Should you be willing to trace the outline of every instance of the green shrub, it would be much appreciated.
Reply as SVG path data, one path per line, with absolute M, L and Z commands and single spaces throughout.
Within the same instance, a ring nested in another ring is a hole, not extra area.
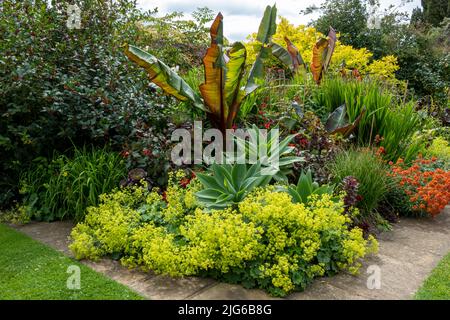
M 86 219 L 74 228 L 71 235 L 73 241 L 70 247 L 78 259 L 87 258 L 96 259 L 108 254 L 120 259 L 123 264 L 173 276 L 186 276 L 195 275 L 208 276 L 235 283 L 241 283 L 247 287 L 260 287 L 277 296 L 283 296 L 294 290 L 303 290 L 315 277 L 334 274 L 340 270 L 348 270 L 354 274 L 360 266 L 359 260 L 367 254 L 376 250 L 377 241 L 372 237 L 365 241 L 361 228 L 348 229 L 349 218 L 343 214 L 344 206 L 343 201 L 333 201 L 329 195 L 315 195 L 308 205 L 293 202 L 289 194 L 275 191 L 273 187 L 255 190 L 234 209 L 230 207 L 222 210 L 203 210 L 194 198 L 199 186 L 196 177 L 187 185 L 179 183 L 186 178 L 177 173 L 172 179 L 167 191 L 162 195 L 155 191 L 150 192 L 145 188 L 125 188 L 103 197 L 98 207 L 90 207 Z
M 0 115 L 0 205 L 7 204 L 17 193 L 17 184 L 21 170 L 38 156 L 51 157 L 54 150 L 62 152 L 73 145 L 81 146 L 90 144 L 103 145 L 108 141 L 117 149 L 125 148 L 139 154 L 145 147 L 157 151 L 164 144 L 166 117 L 162 112 L 170 109 L 165 106 L 171 101 L 160 97 L 149 89 L 145 73 L 130 63 L 119 48 L 127 41 L 146 42 L 145 34 L 141 34 L 139 24 L 151 16 L 153 12 L 143 12 L 138 9 L 134 0 L 107 1 L 88 0 L 76 2 L 81 10 L 81 29 L 71 29 L 67 27 L 67 6 L 75 2 L 67 0 L 56 1 L 36 0 L 1 0 L 0 6 Z M 148 157 L 139 157 L 140 165 L 152 168 L 156 161 L 148 161 Z M 152 139 L 144 139 L 144 146 L 141 138 L 143 131 L 147 134 L 150 124 L 152 128 L 148 134 Z
M 428 157 L 436 157 L 444 161 L 448 167 L 450 164 L 450 147 L 449 142 L 442 137 L 439 136 L 434 139 L 432 143 L 427 150 L 426 150 L 424 155 Z
M 24 197 L 23 205 L 29 216 L 39 220 L 50 221 L 67 218 L 72 218 L 78 221 L 83 221 L 87 207 L 98 204 L 98 198 L 101 194 L 109 192 L 118 186 L 120 180 L 126 176 L 126 171 L 124 162 L 117 153 L 110 152 L 105 149 L 76 149 L 73 158 L 69 158 L 63 155 L 57 156 L 49 163 L 43 158 L 29 170 L 23 173 L 20 181 L 21 191 Z
M 358 180 L 359 184 L 358 192 L 362 198 L 358 205 L 361 210 L 362 215 L 369 218 L 373 213 L 379 203 L 387 193 L 389 187 L 386 164 L 370 150 L 360 149 L 362 150 L 351 150 L 342 152 L 336 156 L 335 160 L 329 165 L 336 184 L 340 183 L 346 176 L 353 176 Z
M 313 182 L 312 175 L 311 171 L 309 169 L 306 173 L 302 172 L 299 178 L 298 182 L 296 186 L 290 186 L 286 188 L 286 192 L 289 193 L 292 198 L 294 203 L 303 203 L 307 204 L 310 200 L 312 195 L 319 195 L 326 194 L 333 195 L 335 187 L 334 185 L 323 185 L 319 186 L 318 182 Z

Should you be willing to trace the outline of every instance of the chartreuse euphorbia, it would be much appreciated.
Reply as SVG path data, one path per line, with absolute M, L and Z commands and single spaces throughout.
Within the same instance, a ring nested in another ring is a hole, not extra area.
M 142 67 L 149 73 L 150 81 L 157 85 L 167 93 L 182 101 L 191 101 L 193 105 L 207 112 L 216 126 L 223 131 L 227 128 L 231 128 L 238 113 L 240 106 L 244 99 L 264 81 L 264 60 L 268 58 L 271 53 L 269 45 L 272 37 L 276 30 L 276 5 L 267 7 L 259 27 L 257 38 L 261 45 L 260 50 L 254 63 L 249 72 L 245 70 L 247 55 L 245 46 L 240 42 L 236 42 L 229 48 L 224 47 L 223 24 L 223 17 L 220 12 L 215 19 L 210 29 L 211 43 L 203 59 L 205 74 L 205 81 L 200 87 L 201 96 L 196 93 L 183 79 L 160 60 L 148 53 L 134 46 L 126 45 L 125 52 L 128 58 Z

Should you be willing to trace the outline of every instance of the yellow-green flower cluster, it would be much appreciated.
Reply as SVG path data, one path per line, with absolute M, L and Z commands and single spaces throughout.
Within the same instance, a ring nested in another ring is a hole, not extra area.
M 178 182 L 185 177 L 185 173 L 181 170 L 180 170 L 175 173 L 169 173 L 169 185 L 166 191 L 166 199 L 168 204 L 166 210 L 164 210 L 164 216 L 167 221 L 174 223 L 183 217 L 187 211 L 191 210 L 198 206 L 196 198 L 195 193 L 201 189 L 201 185 L 197 179 L 193 179 L 184 189 Z
M 134 188 L 132 189 L 125 189 L 106 195 L 102 195 L 100 205 L 96 207 L 91 207 L 87 209 L 87 214 L 84 222 L 78 224 L 72 231 L 71 236 L 74 241 L 69 247 L 75 254 L 77 259 L 87 258 L 96 259 L 102 255 L 116 253 L 124 251 L 131 234 L 132 228 L 137 226 L 140 218 L 138 212 L 129 206 L 137 201 L 145 199 L 143 188 Z
M 435 157 L 446 162 L 446 163 L 450 162 L 450 148 L 449 144 L 444 138 L 440 137 L 436 137 L 433 141 L 430 147 L 425 151 L 425 155 L 431 157 Z
M 239 207 L 240 213 L 250 221 L 263 228 L 263 237 L 265 245 L 261 254 L 265 262 L 261 269 L 263 277 L 269 277 L 274 287 L 282 290 L 286 293 L 297 287 L 301 288 L 314 277 L 323 275 L 333 259 L 340 258 L 336 261 L 342 269 L 347 269 L 354 273 L 359 267 L 358 260 L 374 250 L 370 242 L 377 242 L 371 238 L 369 242 L 364 239 L 360 229 L 348 230 L 349 217 L 343 215 L 344 207 L 342 201 L 337 202 L 333 201 L 330 195 L 313 196 L 307 206 L 301 203 L 292 203 L 290 196 L 285 193 L 278 193 L 271 190 L 258 190 L 244 200 Z M 304 276 L 297 280 L 294 274 L 301 274 Z
M 137 230 L 132 238 L 132 243 L 130 251 L 136 258 L 127 257 L 122 260 L 125 264 L 133 266 L 143 264 L 146 269 L 150 269 L 156 272 L 176 276 L 196 275 L 201 271 L 206 271 L 212 269 L 219 270 L 224 273 L 229 271 L 230 267 L 244 267 L 244 262 L 253 259 L 259 251 L 260 246 L 258 234 L 259 230 L 251 223 L 245 223 L 240 215 L 230 210 L 219 211 L 207 213 L 198 208 L 193 215 L 188 216 L 181 227 L 178 235 L 168 232 L 162 227 L 157 227 L 151 223 Z
M 173 276 L 210 275 L 229 277 L 263 288 L 275 295 L 284 295 L 295 289 L 303 289 L 314 277 L 334 273 L 343 268 L 356 273 L 360 258 L 377 249 L 375 239 L 364 240 L 361 229 L 348 229 L 350 219 L 343 214 L 344 209 L 343 202 L 334 200 L 328 195 L 312 196 L 307 204 L 293 203 L 289 194 L 275 191 L 274 187 L 255 190 L 234 210 L 230 208 L 216 211 L 208 211 L 198 206 L 194 194 L 200 188 L 195 178 L 187 185 L 178 184 L 182 174 L 174 174 L 164 197 L 156 190 L 149 192 L 145 188 L 121 189 L 109 195 L 103 195 L 100 206 L 89 208 L 85 222 L 78 224 L 72 232 L 73 242 L 70 247 L 78 258 L 95 259 L 107 254 L 120 254 L 123 264 Z

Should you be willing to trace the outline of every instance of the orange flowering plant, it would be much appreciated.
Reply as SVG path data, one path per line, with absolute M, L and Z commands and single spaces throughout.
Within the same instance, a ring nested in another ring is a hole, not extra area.
M 395 164 L 391 162 L 389 164 L 391 168 L 389 175 L 398 181 L 399 186 L 407 196 L 411 203 L 411 211 L 418 213 L 425 213 L 434 217 L 439 214 L 450 201 L 450 172 L 442 169 L 443 166 L 441 161 L 434 157 L 430 159 L 425 159 L 420 156 L 409 166 L 405 165 L 401 158 Z

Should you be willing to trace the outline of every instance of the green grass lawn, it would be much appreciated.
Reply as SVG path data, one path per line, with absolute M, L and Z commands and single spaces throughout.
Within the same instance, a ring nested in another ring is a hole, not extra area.
M 108 278 L 48 247 L 0 223 L 0 300 L 5 299 L 60 299 L 64 300 L 83 299 L 143 299 L 139 295 L 126 287 Z M 67 289 L 67 280 L 73 273 L 67 273 L 69 266 L 78 266 L 80 270 L 80 289 Z
M 419 300 L 450 300 L 450 253 L 445 257 L 444 257 L 423 284 L 416 294 L 415 298 Z

